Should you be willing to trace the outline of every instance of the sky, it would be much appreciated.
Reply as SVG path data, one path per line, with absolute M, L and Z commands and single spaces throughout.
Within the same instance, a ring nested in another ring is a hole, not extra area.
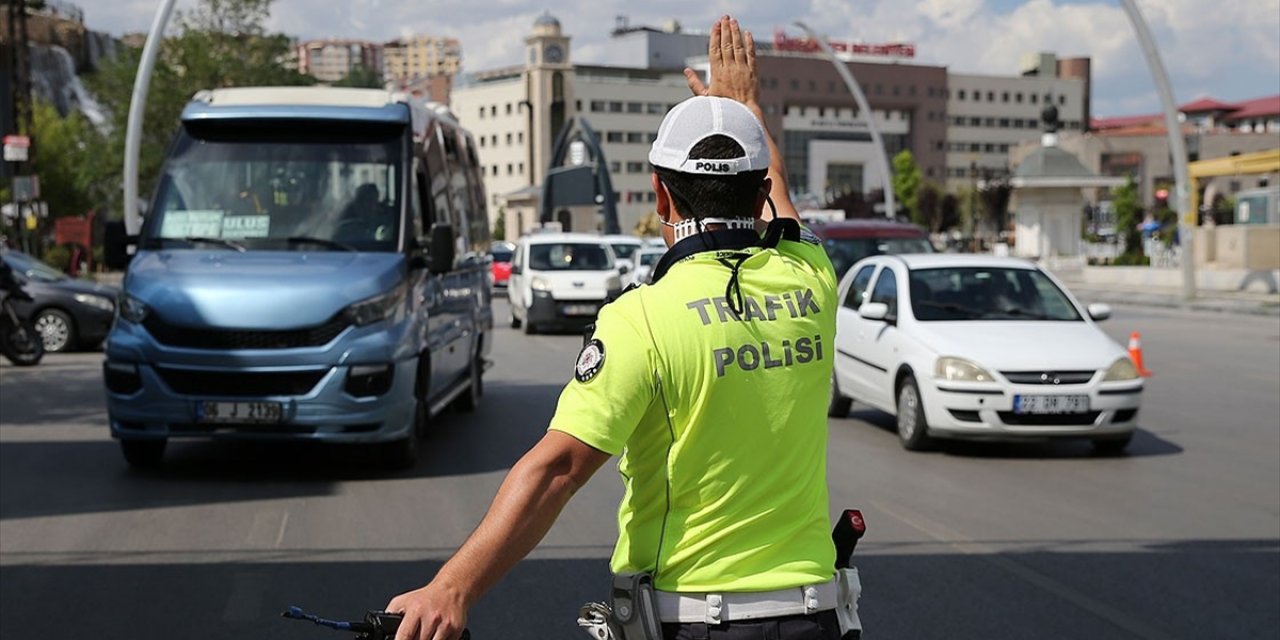
M 731 13 L 759 39 L 770 39 L 775 29 L 801 20 L 833 40 L 875 42 L 913 42 L 917 45 L 916 63 L 943 65 L 956 72 L 1016 75 L 1020 56 L 1025 52 L 1050 51 L 1062 57 L 1090 56 L 1093 64 L 1093 116 L 1101 117 L 1154 113 L 1160 108 L 1148 67 L 1118 0 L 811 0 L 735 2 L 712 0 L 692 5 L 685 0 L 649 0 L 638 5 L 611 0 L 352 0 L 337 3 L 308 0 L 274 0 L 270 29 L 301 38 L 349 37 L 380 41 L 416 32 L 455 37 L 462 43 L 464 72 L 521 64 L 524 37 L 543 10 L 557 17 L 572 40 L 572 59 L 579 63 L 620 63 L 610 57 L 609 36 L 618 15 L 625 15 L 631 25 L 660 26 L 674 17 L 688 31 L 704 31 L 720 14 Z M 1179 104 L 1208 95 L 1227 102 L 1280 94 L 1280 0 L 1141 0 L 1137 1 L 1157 40 Z M 89 28 L 116 34 L 148 30 L 159 0 L 71 0 L 84 9 Z M 178 0 L 178 9 L 193 7 L 198 0 Z M 788 33 L 797 37 L 801 31 L 791 26 Z

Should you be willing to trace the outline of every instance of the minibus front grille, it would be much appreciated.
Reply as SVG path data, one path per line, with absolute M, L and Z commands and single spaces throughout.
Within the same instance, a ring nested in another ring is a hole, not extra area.
M 324 324 L 310 328 L 278 331 L 262 330 L 225 330 L 183 327 L 169 323 L 152 313 L 143 322 L 143 326 L 157 341 L 168 346 L 214 350 L 262 349 L 285 349 L 321 346 L 329 343 L 351 324 L 344 314 L 338 314 Z
M 217 371 L 163 367 L 155 367 L 156 372 L 168 387 L 178 394 L 208 397 L 244 397 L 297 396 L 309 394 L 328 372 L 329 368 L 270 372 Z

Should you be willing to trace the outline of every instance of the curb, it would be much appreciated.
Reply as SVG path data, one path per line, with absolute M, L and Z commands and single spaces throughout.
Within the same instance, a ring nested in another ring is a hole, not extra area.
M 1099 302 L 1127 306 L 1139 306 L 1174 309 L 1193 311 L 1251 315 L 1267 317 L 1280 317 L 1280 304 L 1262 301 L 1219 299 L 1195 299 L 1189 302 L 1173 296 L 1155 295 L 1136 292 L 1107 291 L 1076 288 L 1068 285 L 1074 295 L 1085 302 Z

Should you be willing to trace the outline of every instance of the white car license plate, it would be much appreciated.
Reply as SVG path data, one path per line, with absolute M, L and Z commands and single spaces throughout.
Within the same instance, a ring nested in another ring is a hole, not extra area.
M 580 316 L 595 315 L 598 311 L 598 307 L 593 304 L 570 304 L 563 307 L 563 311 L 565 315 L 574 316 Z
M 1089 396 L 1085 395 L 1014 395 L 1014 414 L 1048 414 L 1081 413 L 1088 412 L 1090 408 Z
M 283 416 L 282 404 L 278 402 L 232 402 L 202 401 L 196 403 L 196 421 L 203 423 L 276 423 L 281 421 Z

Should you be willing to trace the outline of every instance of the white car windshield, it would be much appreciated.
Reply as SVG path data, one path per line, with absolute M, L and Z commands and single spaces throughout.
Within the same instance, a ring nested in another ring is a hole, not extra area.
M 598 270 L 606 270 L 614 268 L 614 262 L 604 245 L 588 243 L 545 243 L 531 245 L 529 251 L 529 265 L 532 269 L 541 271 Z
M 1051 321 L 1080 321 L 1081 317 L 1075 307 L 1058 287 L 1040 271 L 1029 269 L 982 267 L 952 267 L 946 268 L 912 269 L 909 276 L 911 306 L 916 319 L 922 321 L 969 321 L 973 320 L 996 321 L 1020 320 Z

